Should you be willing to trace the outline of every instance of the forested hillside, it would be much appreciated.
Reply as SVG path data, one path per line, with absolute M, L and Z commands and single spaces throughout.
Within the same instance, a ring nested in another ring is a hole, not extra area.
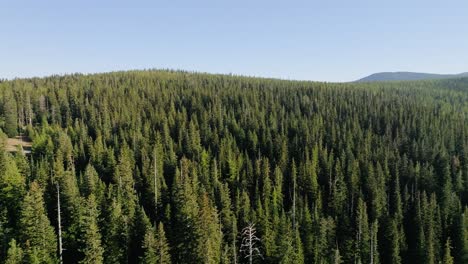
M 429 73 L 407 72 L 378 72 L 380 73 L 375 73 L 360 79 L 356 82 L 366 82 L 389 81 L 406 81 L 425 80 L 446 79 L 461 78 L 468 77 L 468 72 L 457 74 L 435 74 Z
M 32 139 L 32 153 L 0 151 L 0 263 L 58 263 L 62 257 L 64 263 L 249 263 L 251 254 L 254 263 L 468 263 L 468 79 L 385 83 L 319 83 L 165 71 L 136 71 L 89 75 L 54 76 L 46 78 L 20 79 L 0 82 L 0 94 L 2 142 L 21 133 Z M 249 251 L 249 224 L 255 231 L 254 247 Z

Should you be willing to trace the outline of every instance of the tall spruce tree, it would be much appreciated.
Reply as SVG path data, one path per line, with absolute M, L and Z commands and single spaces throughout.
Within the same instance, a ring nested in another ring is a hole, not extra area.
M 443 262 L 445 264 L 453 264 L 454 262 L 454 258 L 452 257 L 451 250 L 451 242 L 449 237 L 446 241 L 444 249 Z
M 142 263 L 148 264 L 152 264 L 156 263 L 161 264 L 171 264 L 171 259 L 169 253 L 169 247 L 166 238 L 163 224 L 159 223 L 155 234 L 154 229 L 149 229 L 145 235 L 143 244 L 144 254 L 142 258 Z
M 12 94 L 6 93 L 3 98 L 2 113 L 3 111 L 4 123 L 3 130 L 9 137 L 13 137 L 17 135 L 18 133 L 18 121 L 17 102 L 13 96 Z
M 54 263 L 56 260 L 57 242 L 57 238 L 45 211 L 43 196 L 43 192 L 38 183 L 36 182 L 32 182 L 30 188 L 23 201 L 20 222 L 20 234 L 22 247 L 25 249 L 25 254 L 28 259 L 32 257 L 42 263 Z
M 80 220 L 80 225 L 82 234 L 81 241 L 81 246 L 80 250 L 85 257 L 79 263 L 94 263 L 99 264 L 103 263 L 103 256 L 104 250 L 101 244 L 101 235 L 99 230 L 98 221 L 99 214 L 98 209 L 95 198 L 92 193 L 84 202 L 85 202 L 84 210 L 82 218 Z
M 5 260 L 5 264 L 19 264 L 23 263 L 23 251 L 21 247 L 17 244 L 15 239 L 12 239 L 9 244 L 9 247 L 6 259 Z

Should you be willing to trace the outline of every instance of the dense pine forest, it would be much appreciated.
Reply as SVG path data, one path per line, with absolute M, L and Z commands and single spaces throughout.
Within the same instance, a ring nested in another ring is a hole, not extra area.
M 0 263 L 341 263 L 447 263 L 468 263 L 468 78 L 462 79 L 376 83 L 323 83 L 182 72 L 149 70 L 87 75 L 73 75 L 0 81 L 0 125 L 1 129 L 0 172 Z M 15 151 L 6 151 L 8 139 L 19 136 L 32 141 L 31 153 L 18 147 Z

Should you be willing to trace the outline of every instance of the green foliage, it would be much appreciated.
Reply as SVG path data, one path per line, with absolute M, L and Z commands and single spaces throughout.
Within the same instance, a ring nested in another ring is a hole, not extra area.
M 106 229 L 104 235 L 104 250 L 105 248 L 104 261 L 106 263 L 127 263 L 128 247 L 129 238 L 128 231 L 128 220 L 126 216 L 122 210 L 122 206 L 114 198 L 111 202 L 111 206 L 108 213 L 106 221 Z
M 452 264 L 454 263 L 454 259 L 451 254 L 451 243 L 450 238 L 448 238 L 445 244 L 445 246 L 443 258 L 443 263 L 446 264 Z
M 79 249 L 83 253 L 84 257 L 80 262 L 83 263 L 94 263 L 98 264 L 103 263 L 103 255 L 104 251 L 101 245 L 101 236 L 97 222 L 99 214 L 97 206 L 94 195 L 92 194 L 86 199 L 85 203 L 83 216 L 82 216 L 80 225 L 82 234 L 81 242 L 83 246 Z
M 239 252 L 242 240 L 239 228 L 254 222 L 257 230 L 258 245 L 264 259 L 255 258 L 254 262 L 277 263 L 466 263 L 468 259 L 468 118 L 468 79 L 377 83 L 320 83 L 168 71 L 149 70 L 87 75 L 73 75 L 5 81 L 0 83 L 0 128 L 11 137 L 25 128 L 33 141 L 31 156 L 0 151 L 0 262 L 44 263 L 57 261 L 58 201 L 60 196 L 64 263 L 242 263 L 245 259 Z
M 22 248 L 18 245 L 17 244 L 15 239 L 12 239 L 9 244 L 9 247 L 6 260 L 5 259 L 5 264 L 18 264 L 22 263 L 23 259 L 23 252 Z
M 26 185 L 25 176 L 21 174 L 18 168 L 14 159 L 9 154 L 4 152 L 0 152 L 0 208 L 5 209 L 6 225 L 15 228 L 19 217 L 19 213 L 21 209 L 21 201 L 24 195 Z M 6 236 L 9 233 L 4 231 Z M 1 143 L 0 147 L 2 147 Z
M 148 264 L 152 264 L 156 263 L 161 264 L 171 264 L 171 259 L 169 253 L 169 247 L 166 238 L 164 228 L 162 223 L 159 223 L 156 233 L 156 235 L 153 229 L 149 229 L 145 235 L 143 243 L 144 255 L 142 259 L 142 263 Z
M 206 263 L 220 263 L 222 240 L 222 236 L 220 223 L 217 211 L 213 206 L 207 195 L 208 194 L 202 194 L 200 203 L 201 206 L 198 214 L 197 225 L 197 229 L 198 245 L 197 252 L 201 257 L 201 262 Z
M 18 131 L 18 121 L 17 102 L 11 94 L 7 93 L 3 96 L 2 112 L 3 116 L 3 130 L 8 136 L 9 137 L 14 137 L 17 135 Z
M 44 207 L 43 192 L 39 185 L 35 182 L 32 182 L 30 188 L 23 201 L 22 206 L 20 222 L 20 236 L 22 244 L 25 249 L 25 254 L 27 258 L 36 259 L 42 263 L 54 263 L 55 259 L 56 259 L 57 241 L 54 230 L 48 218 Z

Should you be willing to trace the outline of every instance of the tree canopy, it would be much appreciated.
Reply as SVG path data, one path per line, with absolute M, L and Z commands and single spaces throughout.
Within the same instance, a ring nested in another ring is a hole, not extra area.
M 32 154 L 0 152 L 0 263 L 56 263 L 63 257 L 63 263 L 246 263 L 338 263 L 466 263 L 468 257 L 468 79 L 373 83 L 326 83 L 269 79 L 172 71 L 147 70 L 86 75 L 79 74 L 4 81 L 0 83 L 0 121 L 2 149 L 6 138 L 21 133 L 32 139 Z M 248 225 L 255 225 L 256 248 L 260 257 L 246 258 L 242 232 Z

